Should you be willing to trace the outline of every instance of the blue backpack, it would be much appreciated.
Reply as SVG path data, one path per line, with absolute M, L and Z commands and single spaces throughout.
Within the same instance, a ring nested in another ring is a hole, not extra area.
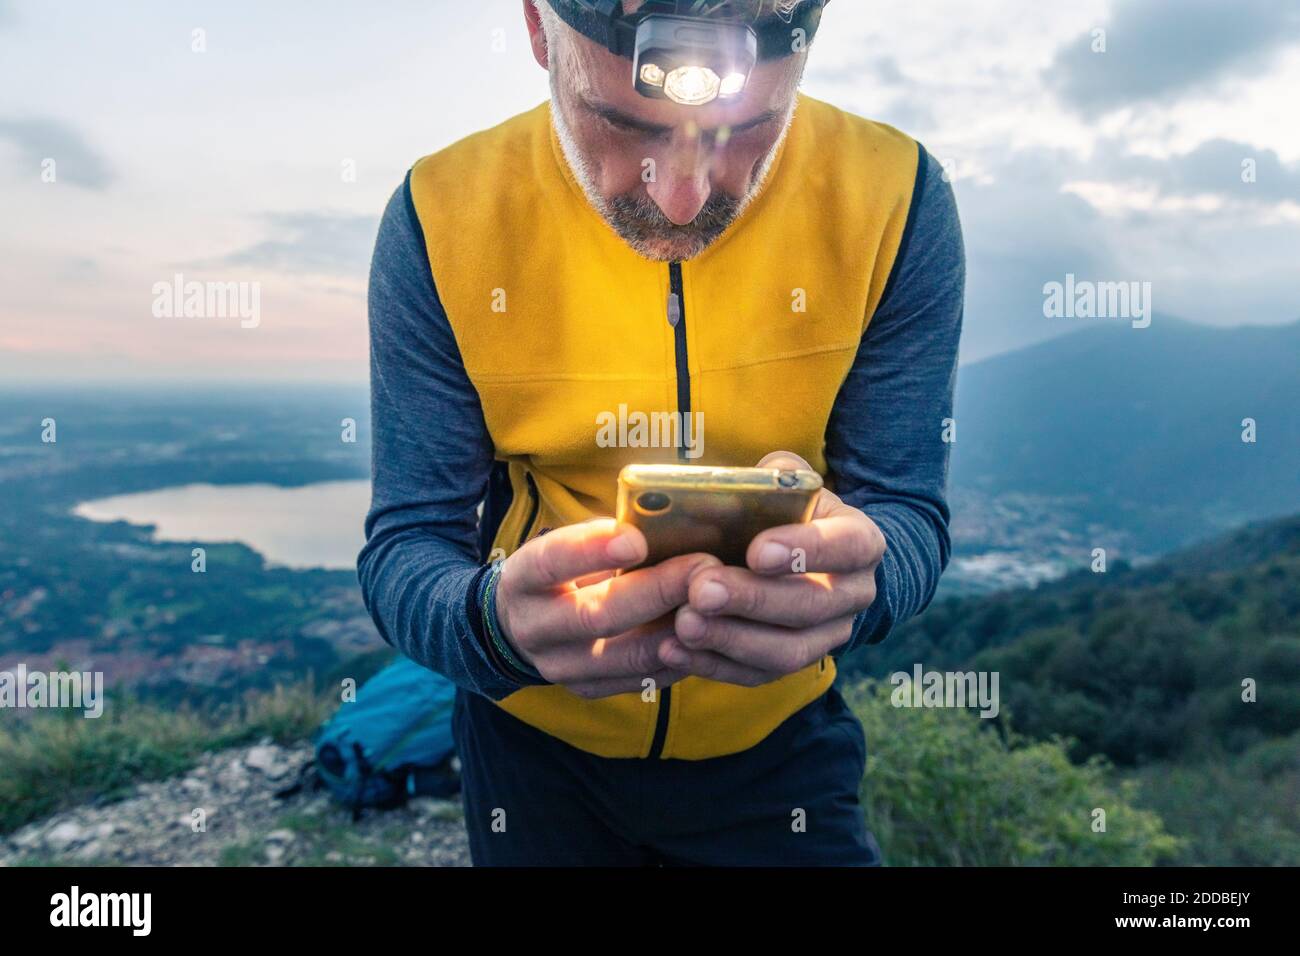
M 352 809 L 355 819 L 363 807 L 397 807 L 413 796 L 450 797 L 459 791 L 459 776 L 452 760 L 455 754 L 450 724 L 456 688 L 449 680 L 403 657 L 373 676 L 360 688 L 354 701 L 343 703 L 335 714 L 315 734 L 316 772 L 339 801 Z

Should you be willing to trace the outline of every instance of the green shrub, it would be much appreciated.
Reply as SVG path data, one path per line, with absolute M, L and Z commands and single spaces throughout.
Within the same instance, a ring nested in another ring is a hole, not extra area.
M 867 680 L 842 692 L 862 722 L 867 737 L 868 763 L 861 793 L 870 824 L 890 865 L 1019 865 L 1130 866 L 1155 864 L 1176 854 L 1183 844 L 1168 834 L 1158 814 L 1134 806 L 1135 783 L 1114 780 L 1110 767 L 1099 757 L 1077 766 L 1070 761 L 1065 740 L 1035 742 L 1013 735 L 1005 740 L 997 727 L 965 710 L 896 708 L 891 704 L 891 685 Z M 1093 832 L 1095 809 L 1105 810 L 1105 832 Z
M 1234 759 L 1212 756 L 1194 765 L 1162 763 L 1144 767 L 1135 774 L 1144 803 L 1158 810 L 1173 834 L 1190 836 L 1174 862 L 1181 865 L 1227 866 L 1300 865 L 1300 732 L 1291 736 L 1262 742 Z

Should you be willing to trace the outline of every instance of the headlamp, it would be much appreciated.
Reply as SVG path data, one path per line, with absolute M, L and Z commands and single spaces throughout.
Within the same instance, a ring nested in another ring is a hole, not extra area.
M 681 105 L 702 106 L 720 97 L 729 98 L 742 94 L 757 59 L 757 38 L 751 27 L 741 23 L 725 23 L 678 16 L 650 15 L 637 24 L 633 62 L 635 87 L 643 96 L 668 99 Z
M 702 106 L 719 99 L 735 99 L 743 94 L 754 66 L 761 60 L 782 58 L 813 39 L 826 0 L 785 0 L 776 6 L 783 12 L 752 23 L 732 13 L 732 0 L 647 0 L 633 14 L 624 14 L 621 0 L 547 0 L 554 11 L 571 27 L 620 56 L 632 59 L 633 86 L 643 96 L 668 100 L 686 106 Z

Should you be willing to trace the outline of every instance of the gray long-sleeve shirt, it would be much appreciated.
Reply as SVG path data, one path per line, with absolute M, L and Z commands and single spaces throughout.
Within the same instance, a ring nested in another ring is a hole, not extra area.
M 493 476 L 494 450 L 476 390 L 465 371 L 454 334 L 441 304 L 410 194 L 409 177 L 388 202 L 374 252 L 369 288 L 373 497 L 357 567 L 364 600 L 383 638 L 407 656 L 470 690 L 499 699 L 536 680 L 513 669 L 484 637 L 480 611 L 486 567 L 478 538 L 476 512 Z M 839 658 L 862 643 L 875 643 L 928 604 L 951 554 L 946 493 L 949 445 L 942 438 L 943 420 L 951 417 L 958 342 L 963 318 L 965 262 L 955 199 L 938 163 L 922 150 L 906 229 L 886 289 L 835 403 L 826 434 L 827 480 L 845 502 L 862 509 L 883 531 L 888 549 L 876 574 L 878 594 L 873 605 L 857 616 L 852 638 L 832 655 Z

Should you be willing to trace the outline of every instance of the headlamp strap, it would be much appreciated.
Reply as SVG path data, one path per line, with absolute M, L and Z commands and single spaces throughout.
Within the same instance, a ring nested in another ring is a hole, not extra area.
M 567 25 L 616 54 L 629 59 L 634 57 L 637 25 L 645 17 L 656 14 L 675 13 L 680 5 L 678 0 L 650 0 L 632 15 L 623 13 L 622 0 L 547 0 L 550 6 Z M 752 27 L 758 39 L 758 60 L 779 59 L 792 53 L 797 35 L 805 46 L 811 42 L 819 26 L 825 0 L 801 0 L 789 16 L 776 15 Z M 717 22 L 727 22 L 720 17 Z M 802 31 L 801 37 L 795 31 Z

